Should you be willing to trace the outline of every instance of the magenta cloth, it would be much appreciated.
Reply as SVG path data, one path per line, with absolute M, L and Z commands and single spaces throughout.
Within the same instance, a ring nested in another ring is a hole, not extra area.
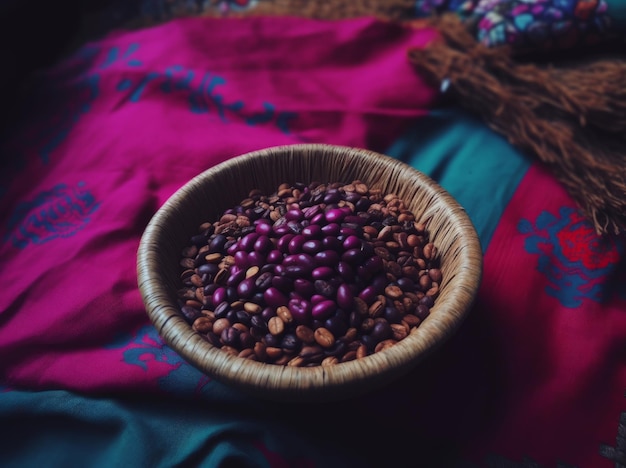
M 3 177 L 3 200 L 0 210 L 3 232 L 0 303 L 0 347 L 2 355 L 0 370 L 6 385 L 35 389 L 59 388 L 84 391 L 154 388 L 157 377 L 171 371 L 171 363 L 163 362 L 145 369 L 124 363 L 117 338 L 149 323 L 136 283 L 135 261 L 139 239 L 149 219 L 174 191 L 200 172 L 224 160 L 249 151 L 282 144 L 320 142 L 382 150 L 431 105 L 436 94 L 412 71 L 405 55 L 409 46 L 422 46 L 432 39 L 435 32 L 367 19 L 331 22 L 291 18 L 210 19 L 197 18 L 180 20 L 146 30 L 115 34 L 97 43 L 86 45 L 69 59 L 35 78 L 33 97 L 22 119 L 31 123 L 19 127 L 4 149 L 21 162 Z

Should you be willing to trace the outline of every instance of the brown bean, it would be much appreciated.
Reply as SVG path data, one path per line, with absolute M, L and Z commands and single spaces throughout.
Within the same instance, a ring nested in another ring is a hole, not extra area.
M 218 263 L 222 260 L 223 256 L 221 253 L 217 252 L 213 253 L 210 253 L 206 255 L 205 256 L 205 261 L 208 263 Z
M 269 359 L 274 360 L 279 358 L 283 355 L 283 351 L 281 348 L 275 347 L 266 347 L 265 352 L 266 355 Z
M 404 325 L 400 324 L 391 324 L 392 334 L 393 339 L 397 341 L 398 341 L 402 340 L 408 336 L 408 331 L 406 327 Z
M 293 322 L 293 317 L 291 313 L 291 312 L 287 306 L 279 306 L 276 310 L 277 316 L 286 324 Z
M 233 356 L 238 356 L 239 352 L 235 347 L 225 345 L 220 348 L 225 352 Z
M 194 320 L 192 327 L 194 331 L 204 334 L 213 330 L 213 322 L 209 318 L 205 316 L 201 316 Z
M 356 351 L 349 351 L 341 357 L 340 360 L 341 363 L 348 362 L 356 359 L 357 357 Z
M 250 358 L 251 356 L 255 356 L 256 358 L 255 352 L 253 348 L 245 348 L 239 352 L 238 356 L 244 358 Z
M 245 302 L 243 305 L 243 309 L 248 313 L 254 315 L 261 313 L 263 309 L 260 305 L 253 302 Z
M 438 253 L 438 251 L 435 245 L 431 242 L 429 242 L 424 246 L 423 251 L 423 255 L 426 260 L 432 260 L 436 258 Z
M 301 357 L 300 356 L 296 356 L 292 358 L 287 362 L 287 366 L 294 367 L 301 367 L 305 364 L 305 360 Z
M 436 268 L 432 268 L 428 270 L 428 274 L 429 276 L 432 280 L 434 282 L 440 283 L 442 278 L 442 274 L 440 269 Z
M 402 297 L 404 293 L 403 292 L 401 288 L 396 285 L 390 285 L 385 288 L 385 295 L 390 298 L 392 299 L 396 299 Z
M 368 310 L 368 315 L 373 318 L 379 317 L 383 314 L 385 306 L 384 301 L 378 300 L 374 301 Z
M 305 325 L 298 325 L 295 331 L 297 338 L 301 340 L 303 343 L 310 344 L 315 343 L 314 331 Z
M 386 339 L 388 340 L 384 340 L 377 344 L 375 348 L 375 352 L 377 353 L 389 348 L 397 343 L 397 341 L 393 339 Z
M 322 360 L 321 365 L 325 367 L 337 365 L 339 362 L 339 360 L 334 356 L 329 356 Z
M 257 342 L 254 346 L 254 352 L 257 357 L 259 361 L 264 362 L 267 360 L 266 346 L 265 344 L 261 342 Z
M 279 317 L 278 316 L 274 316 L 269 319 L 268 324 L 268 329 L 271 334 L 275 336 L 279 335 L 283 333 L 285 328 L 285 324 L 283 320 Z
M 216 320 L 213 324 L 213 329 L 212 331 L 219 336 L 223 331 L 231 326 L 231 325 L 230 321 L 226 318 L 221 318 Z
M 335 343 L 335 337 L 330 331 L 323 327 L 318 327 L 314 332 L 314 336 L 315 340 L 318 344 L 324 348 L 328 348 L 332 347 Z
M 411 313 L 412 314 L 407 314 L 403 317 L 403 321 L 410 327 L 417 327 L 421 323 L 421 319 L 415 315 Z

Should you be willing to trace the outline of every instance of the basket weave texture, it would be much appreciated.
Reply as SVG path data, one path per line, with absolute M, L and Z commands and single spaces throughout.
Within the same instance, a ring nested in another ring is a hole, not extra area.
M 342 399 L 381 387 L 409 371 L 457 330 L 470 310 L 480 283 L 482 271 L 482 252 L 476 231 L 468 216 L 454 198 L 429 177 L 398 160 L 366 150 L 328 145 L 304 144 L 269 148 L 236 157 L 211 168 L 195 177 L 182 187 L 161 207 L 148 224 L 140 242 L 137 259 L 138 286 L 149 317 L 165 342 L 191 364 L 209 376 L 261 398 L 284 401 L 317 401 Z M 360 180 L 373 188 L 398 195 L 415 215 L 417 220 L 426 223 L 430 239 L 440 251 L 442 278 L 439 295 L 429 315 L 409 336 L 392 347 L 364 358 L 328 367 L 321 366 L 304 368 L 267 364 L 232 356 L 213 346 L 191 328 L 182 315 L 177 302 L 176 292 L 181 286 L 179 263 L 182 251 L 201 223 L 218 219 L 224 210 L 237 205 L 255 187 L 271 195 L 282 182 L 349 182 Z

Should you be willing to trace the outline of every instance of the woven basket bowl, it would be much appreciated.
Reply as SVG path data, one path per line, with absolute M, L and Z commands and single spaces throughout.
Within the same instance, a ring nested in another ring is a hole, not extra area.
M 280 401 L 313 401 L 336 400 L 373 390 L 389 383 L 412 369 L 456 331 L 468 312 L 477 292 L 482 272 L 482 253 L 476 231 L 464 210 L 451 196 L 429 177 L 398 160 L 365 150 L 327 145 L 304 144 L 270 148 L 242 155 L 215 166 L 195 177 L 176 192 L 158 211 L 147 226 L 140 243 L 137 260 L 138 284 L 149 317 L 165 342 L 188 362 L 212 378 L 261 398 Z M 211 344 L 193 330 L 181 314 L 175 293 L 181 286 L 179 262 L 182 250 L 203 222 L 216 220 L 225 209 L 235 206 L 255 187 L 270 195 L 282 182 L 351 182 L 357 179 L 386 193 L 396 193 L 420 221 L 426 221 L 430 239 L 440 251 L 440 266 L 443 276 L 439 294 L 429 316 L 406 338 L 390 348 L 363 358 L 327 367 L 294 367 L 262 363 L 230 355 Z

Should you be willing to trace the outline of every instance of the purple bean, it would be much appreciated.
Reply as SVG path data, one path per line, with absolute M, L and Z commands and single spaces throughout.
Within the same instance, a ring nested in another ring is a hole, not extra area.
M 291 238 L 288 244 L 287 249 L 289 254 L 293 255 L 302 252 L 303 245 L 306 241 L 306 237 L 302 234 L 298 234 Z
M 206 263 L 204 264 L 199 266 L 198 269 L 198 274 L 203 275 L 212 275 L 216 274 L 219 269 L 218 265 L 213 263 Z
M 249 267 L 250 266 L 259 266 L 259 267 L 265 264 L 266 260 L 266 256 L 265 255 L 261 253 L 256 251 L 253 251 L 249 253 L 247 258 Z
M 348 235 L 348 236 L 343 242 L 342 248 L 345 250 L 357 249 L 361 249 L 362 240 L 356 236 L 354 235 Z
M 228 240 L 227 237 L 221 234 L 218 234 L 213 237 L 209 243 L 209 252 L 219 252 L 223 250 L 224 246 Z
M 285 224 L 274 224 L 273 226 L 273 230 L 274 234 L 280 237 L 281 237 L 289 233 L 291 233 L 291 231 L 287 225 Z
M 274 307 L 278 307 L 284 305 L 286 305 L 288 301 L 286 296 L 277 288 L 273 286 L 264 291 L 264 299 L 266 303 L 270 306 Z
M 362 322 L 362 316 L 357 311 L 353 311 L 350 313 L 349 320 L 349 326 L 352 327 L 357 328 L 357 329 L 361 326 Z
M 353 282 L 355 279 L 355 271 L 351 265 L 344 261 L 340 261 L 337 265 L 337 271 L 344 281 L 349 282 Z
M 254 251 L 261 253 L 267 254 L 271 250 L 273 249 L 273 244 L 270 238 L 266 235 L 259 235 L 255 242 L 253 246 Z
M 234 255 L 239 249 L 240 251 L 239 242 L 233 240 L 232 242 L 227 242 L 224 247 L 225 250 L 228 255 Z
M 196 308 L 185 305 L 181 307 L 181 311 L 182 313 L 189 322 L 193 322 L 196 319 L 201 316 L 201 312 L 197 309 Z
M 312 295 L 310 301 L 312 305 L 314 305 L 319 303 L 328 299 L 326 296 L 319 294 L 316 293 Z
M 238 240 L 238 248 L 247 252 L 251 252 L 254 248 L 254 244 L 258 238 L 260 234 L 253 232 Z
M 282 337 L 280 347 L 290 351 L 294 351 L 299 350 L 301 344 L 298 338 L 292 333 L 287 333 Z
M 286 267 L 293 265 L 296 265 L 306 267 L 310 272 L 316 265 L 314 259 L 311 255 L 304 253 L 299 254 L 291 255 L 286 256 L 283 260 L 282 265 Z
M 272 225 L 269 220 L 263 219 L 259 219 L 254 222 L 255 228 L 255 232 L 262 236 L 267 236 L 271 235 L 273 231 L 272 226 Z
M 272 333 L 268 333 L 264 336 L 263 340 L 264 340 L 266 345 L 270 347 L 280 347 L 280 338 L 271 334 Z
M 382 341 L 391 337 L 392 332 L 391 327 L 389 323 L 385 321 L 377 321 L 374 326 L 370 334 L 371 337 L 378 342 Z
M 225 287 L 219 287 L 213 292 L 212 301 L 215 304 L 219 304 L 227 299 L 227 291 Z
M 319 251 L 314 255 L 314 259 L 317 264 L 321 266 L 334 266 L 338 264 L 340 257 L 336 250 L 322 250 L 324 251 Z
M 317 254 L 322 248 L 322 241 L 315 239 L 309 239 L 304 242 L 301 246 L 301 251 L 310 254 Z
M 234 253 L 233 258 L 234 256 L 235 265 L 243 269 L 247 269 L 250 265 L 248 259 L 248 254 L 246 251 L 242 250 L 238 250 L 238 251 Z
M 420 305 L 424 305 L 429 308 L 433 307 L 434 303 L 434 298 L 433 300 L 432 296 L 425 296 L 421 298 L 419 302 Z
M 287 293 L 292 290 L 294 282 L 293 279 L 286 276 L 273 276 L 271 283 L 272 287 L 273 287 L 284 293 Z
M 254 294 L 255 290 L 255 280 L 252 276 L 251 278 L 247 278 L 242 281 L 237 285 L 236 290 L 238 295 L 242 298 L 246 299 L 250 297 Z
M 400 288 L 404 291 L 410 291 L 412 292 L 416 290 L 416 285 L 414 281 L 410 278 L 406 277 L 400 277 L 402 278 L 398 278 L 397 283 Z M 428 296 L 423 296 L 426 297 Z
M 340 225 L 334 222 L 332 222 L 323 226 L 322 226 L 321 230 L 323 235 L 326 236 L 337 236 L 340 232 Z
M 344 219 L 344 223 L 348 223 L 357 225 L 361 226 L 365 225 L 367 220 L 364 217 L 356 215 L 347 215 Z
M 283 258 L 283 253 L 279 250 L 275 249 L 269 251 L 266 257 L 266 261 L 271 264 L 277 264 L 282 262 Z
M 293 208 L 289 210 L 288 210 L 286 214 L 285 213 L 285 218 L 290 221 L 299 221 L 303 219 L 304 219 L 304 215 L 302 211 L 299 209 Z
M 337 238 L 337 237 L 332 236 L 328 236 L 323 239 L 322 244 L 323 248 L 327 249 L 328 250 L 334 250 L 338 252 L 341 251 L 342 247 L 342 241 Z
M 417 309 L 416 307 L 415 315 L 421 319 L 422 320 L 426 319 L 430 314 L 430 308 L 427 306 L 423 304 L 418 304 Z
M 294 290 L 301 296 L 306 298 L 311 296 L 315 291 L 314 286 L 312 282 L 306 279 L 302 278 L 296 278 L 293 283 Z
M 263 304 L 264 302 L 264 300 L 263 291 L 256 290 L 256 292 L 251 296 L 250 301 L 256 304 Z
M 253 315 L 250 319 L 250 325 L 255 328 L 256 328 L 264 332 L 267 332 L 267 324 L 266 322 L 261 315 Z
M 358 295 L 358 297 L 369 305 L 370 305 L 375 301 L 377 296 L 378 296 L 379 291 L 374 287 L 370 285 L 370 286 L 365 287 Z
M 371 280 L 370 284 L 374 290 L 375 294 L 377 294 L 377 295 L 382 293 L 389 282 L 385 274 L 383 273 L 379 273 Z
M 334 301 L 330 300 L 324 300 L 312 306 L 311 312 L 314 319 L 324 320 L 334 313 L 336 311 L 337 307 Z
M 357 265 L 364 261 L 364 256 L 363 252 L 359 249 L 354 248 L 345 251 L 341 256 L 341 260 L 348 263 L 352 265 Z
M 389 306 L 385 307 L 384 314 L 385 319 L 390 323 L 399 323 L 402 321 L 403 315 L 397 308 L 392 305 L 393 306 Z
M 310 225 L 318 225 L 323 226 L 326 224 L 326 220 L 325 215 L 324 213 L 318 213 L 310 219 Z
M 335 337 L 340 337 L 344 335 L 348 329 L 348 325 L 347 321 L 343 318 L 337 315 L 331 315 L 326 319 L 324 323 L 324 327 L 330 331 Z
M 277 246 L 276 246 L 279 251 L 283 253 L 288 253 L 288 247 L 291 240 L 291 239 L 296 235 L 292 233 L 288 233 L 283 235 L 279 238 L 277 242 Z
M 230 302 L 230 303 L 234 302 L 239 299 L 238 295 L 237 294 L 237 288 L 235 287 L 226 287 L 226 300 Z
M 230 303 L 227 301 L 222 301 L 216 306 L 214 310 L 215 316 L 217 319 L 221 318 L 225 318 L 227 314 L 230 310 Z
M 212 299 L 213 292 L 221 285 L 219 285 L 215 283 L 208 283 L 210 284 L 205 285 L 203 289 L 204 297 Z
M 310 224 L 302 229 L 302 235 L 303 235 L 308 239 L 319 239 L 322 235 L 322 229 L 319 225 L 315 224 Z
M 228 327 L 223 330 L 220 337 L 223 343 L 226 345 L 234 347 L 238 347 L 240 343 L 239 339 L 241 331 L 239 329 L 232 327 Z
M 338 237 L 345 239 L 350 236 L 359 237 L 361 234 L 360 229 L 358 229 L 358 226 L 354 225 L 355 226 L 342 224 Z
M 328 266 L 319 266 L 321 267 L 314 268 L 311 272 L 311 277 L 315 280 L 326 280 L 331 278 L 335 273 L 334 269 Z
M 294 280 L 298 278 L 307 277 L 311 274 L 311 269 L 304 265 L 290 265 L 285 268 L 284 276 L 294 279 Z
M 236 287 L 239 283 L 245 279 L 246 275 L 246 270 L 239 270 L 233 273 L 231 270 L 231 273 L 228 278 L 226 282 L 226 285 L 232 287 Z
M 363 266 L 367 271 L 368 273 L 373 274 L 377 273 L 383 270 L 384 264 L 382 258 L 377 255 L 373 255 L 364 261 Z
M 267 328 L 267 323 L 269 319 L 276 315 L 276 311 L 274 307 L 265 307 L 261 312 L 261 314 L 260 314 L 266 325 L 265 325 Z
M 354 302 L 354 295 L 352 289 L 348 283 L 342 283 L 337 287 L 336 296 L 337 303 L 339 307 L 345 310 L 351 310 L 353 306 Z
M 295 299 L 291 299 L 288 304 L 288 307 L 295 321 L 300 324 L 308 324 L 311 319 L 311 303 L 305 300 Z

